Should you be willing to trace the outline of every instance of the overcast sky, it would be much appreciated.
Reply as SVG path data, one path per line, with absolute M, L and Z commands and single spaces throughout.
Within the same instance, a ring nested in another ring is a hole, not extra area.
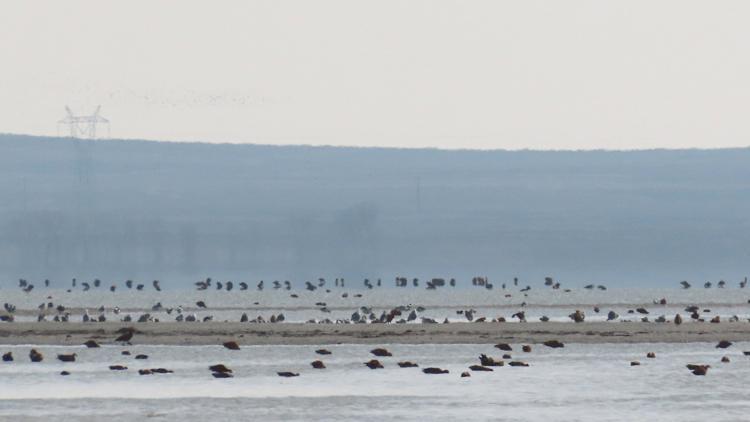
M 611 149 L 746 146 L 750 144 L 750 2 L 665 0 L 589 1 L 304 0 L 234 1 L 18 1 L 3 1 L 0 12 L 0 132 L 54 135 L 67 103 L 78 113 L 87 113 L 101 103 L 103 115 L 111 120 L 112 137 L 203 141 L 454 148 Z

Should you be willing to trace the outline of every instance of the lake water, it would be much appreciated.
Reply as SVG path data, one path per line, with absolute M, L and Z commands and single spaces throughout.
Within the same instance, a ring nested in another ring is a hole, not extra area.
M 315 346 L 246 346 L 237 352 L 214 346 L 105 346 L 97 350 L 74 346 L 34 346 L 47 357 L 40 363 L 31 363 L 27 357 L 31 345 L 0 346 L 0 352 L 12 351 L 17 361 L 0 365 L 0 419 L 13 421 L 70 420 L 110 421 L 131 420 L 199 421 L 210 420 L 472 420 L 545 421 L 731 421 L 747 420 L 750 404 L 747 398 L 747 380 L 750 376 L 750 359 L 741 352 L 750 349 L 750 344 L 737 343 L 725 351 L 707 343 L 678 344 L 568 344 L 564 349 L 549 349 L 536 344 L 532 353 L 520 353 L 520 345 L 514 345 L 513 358 L 530 363 L 529 367 L 501 367 L 492 372 L 472 372 L 471 378 L 459 378 L 482 352 L 500 358 L 501 352 L 489 345 L 385 345 L 395 356 L 380 358 L 386 369 L 373 371 L 364 366 L 372 345 L 339 345 L 325 346 L 334 353 L 328 357 L 314 354 Z M 425 375 L 417 368 L 399 368 L 395 362 L 403 360 L 416 361 L 421 367 L 436 366 L 450 370 L 448 375 Z M 213 379 L 207 366 L 222 362 L 234 370 L 234 379 Z M 683 366 L 688 363 L 706 363 L 712 366 L 706 377 L 694 376 Z M 172 374 L 138 376 L 137 369 L 159 367 L 175 370 Z M 56 353 L 78 353 L 77 363 L 62 363 L 53 358 Z M 150 356 L 146 361 L 120 355 L 124 349 Z M 328 369 L 315 370 L 308 363 L 318 358 L 324 361 Z M 276 371 L 300 372 L 299 378 L 278 378 Z M 108 371 L 110 364 L 127 365 L 128 371 Z M 647 351 L 656 352 L 657 359 L 645 359 Z M 641 360 L 642 366 L 630 367 L 630 360 Z M 724 355 L 729 356 L 732 363 L 719 363 Z M 72 373 L 68 376 L 58 375 L 63 369 Z

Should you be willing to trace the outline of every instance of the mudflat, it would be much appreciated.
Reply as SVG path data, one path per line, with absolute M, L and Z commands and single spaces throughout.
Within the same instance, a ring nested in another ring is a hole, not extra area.
M 568 323 L 557 322 L 501 323 L 485 322 L 475 323 L 425 324 L 345 324 L 212 322 L 198 323 L 126 323 L 119 322 L 87 323 L 26 322 L 0 323 L 0 344 L 77 345 L 92 339 L 104 345 L 113 344 L 119 330 L 130 327 L 135 328 L 132 344 L 189 345 L 211 345 L 233 340 L 242 345 L 395 344 L 486 344 L 499 342 L 518 343 L 540 343 L 552 339 L 570 343 L 666 343 L 734 341 L 750 341 L 750 322 L 725 322 L 717 324 L 691 321 L 678 325 L 670 323 L 622 322 L 600 322 Z

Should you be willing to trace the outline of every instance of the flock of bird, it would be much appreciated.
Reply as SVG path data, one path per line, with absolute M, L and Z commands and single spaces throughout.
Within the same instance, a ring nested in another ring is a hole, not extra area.
M 162 318 L 173 316 L 175 322 L 209 322 L 215 320 L 213 315 L 198 316 L 193 310 L 208 310 L 205 300 L 199 300 L 193 305 L 166 307 L 159 302 L 150 307 L 153 313 L 147 312 L 134 316 L 128 313 L 121 313 L 121 309 L 116 306 L 108 309 L 103 306 L 98 307 L 95 314 L 91 314 L 87 308 L 82 311 L 80 321 L 86 323 L 113 320 L 123 322 L 160 322 L 160 317 L 156 313 L 166 314 Z M 380 311 L 379 315 L 370 306 L 362 306 L 354 310 L 349 318 L 313 318 L 304 322 L 325 324 L 398 323 L 422 322 L 427 325 L 442 322 L 422 314 L 425 310 L 424 306 L 410 305 L 398 306 Z M 47 296 L 48 301 L 38 304 L 37 321 L 72 322 L 74 317 L 67 307 L 52 302 L 52 296 Z M 518 305 L 520 309 L 508 318 L 501 316 L 491 318 L 476 315 L 477 311 L 473 309 L 456 310 L 456 314 L 464 317 L 467 322 L 505 322 L 509 320 L 528 322 L 525 309 L 528 304 L 524 301 Z M 231 281 L 221 282 L 208 278 L 195 283 L 197 290 L 203 291 L 213 287 L 218 290 L 232 291 L 236 285 Z M 260 315 L 252 319 L 244 311 L 238 321 L 252 323 L 279 323 L 287 321 L 282 312 L 266 318 Z M 653 319 L 649 318 L 650 311 L 643 307 L 627 310 L 628 314 L 640 315 L 640 322 L 666 323 L 670 321 L 664 314 Z M 711 313 L 710 309 L 702 309 L 694 304 L 685 308 L 692 320 L 704 323 L 705 319 L 701 314 Z M 103 288 L 102 282 L 97 278 L 90 283 L 72 279 L 71 288 L 79 287 L 84 291 Z M 433 278 L 427 282 L 427 289 L 435 289 L 447 286 L 456 287 L 456 279 Z M 0 313 L 0 321 L 13 323 L 16 305 L 4 303 L 5 313 Z M 493 289 L 487 277 L 475 277 L 471 279 L 472 286 L 488 289 Z M 578 309 L 567 316 L 573 321 L 578 323 L 586 321 L 586 312 Z M 320 277 L 316 285 L 305 281 L 305 290 L 312 291 L 325 288 L 326 280 Z M 550 277 L 545 277 L 543 285 L 553 290 L 561 289 L 561 284 Z M 127 280 L 124 288 L 140 291 L 145 289 L 146 285 Z M 273 281 L 273 289 L 293 289 L 290 281 Z M 22 278 L 17 285 L 25 292 L 30 292 L 35 286 Z M 325 302 L 316 302 L 315 305 L 322 314 L 330 314 L 331 310 Z M 382 286 L 381 280 L 377 279 L 374 284 L 368 278 L 362 283 L 369 289 Z M 407 277 L 395 277 L 396 287 L 408 287 Z M 613 310 L 608 310 L 606 320 L 613 321 L 620 319 L 620 315 Z M 607 286 L 590 284 L 582 288 L 590 290 L 607 290 Z M 342 278 L 335 278 L 334 287 L 344 288 L 346 281 Z M 155 280 L 150 284 L 154 290 L 161 291 L 160 281 Z M 653 305 L 667 305 L 666 297 L 653 301 Z M 526 297 L 531 285 L 516 290 Z M 683 323 L 682 315 L 677 314 L 672 321 L 677 324 Z M 239 282 L 238 290 L 247 290 L 250 286 L 244 282 Z M 543 323 L 551 320 L 547 315 L 542 315 L 537 319 Z M 738 283 L 740 288 L 745 288 L 748 282 L 746 278 Z M 681 285 L 685 290 L 692 286 L 686 281 L 681 281 Z M 599 314 L 602 310 L 597 306 L 592 306 L 593 314 Z M 718 315 L 709 319 L 713 323 L 722 322 Z M 726 288 L 726 283 L 722 280 L 717 283 L 717 288 Z M 741 318 L 735 315 L 729 318 L 729 322 L 737 322 Z M 264 281 L 260 281 L 256 287 L 259 291 L 264 289 Z M 362 298 L 364 294 L 351 292 L 353 298 Z M 418 288 L 419 280 L 414 277 L 411 284 Z M 118 287 L 112 284 L 108 289 L 114 293 Z M 49 288 L 51 284 L 49 280 L 44 280 L 44 286 Z M 290 297 L 299 299 L 298 293 L 290 293 Z M 513 279 L 513 286 L 519 286 L 518 278 Z M 349 292 L 340 293 L 342 298 L 348 298 Z M 703 287 L 711 288 L 713 283 L 707 282 Z M 509 291 L 504 297 L 513 297 Z M 449 323 L 447 316 L 442 323 Z M 107 311 L 114 315 L 106 316 Z M 568 293 L 571 289 L 561 290 Z M 504 283 L 502 289 L 508 288 Z
M 492 357 L 482 353 L 477 358 L 478 362 L 467 367 L 468 371 L 461 372 L 460 378 L 471 377 L 471 372 L 492 372 L 497 368 L 506 366 L 511 367 L 527 367 L 531 365 L 523 360 L 514 359 L 509 352 L 513 352 L 513 345 L 506 343 L 498 343 L 493 346 L 503 352 L 500 358 Z M 361 363 L 371 370 L 384 369 L 386 364 L 390 365 L 394 364 L 400 368 L 420 368 L 419 364 L 408 360 L 393 359 L 390 363 L 384 358 L 392 358 L 394 354 L 385 348 L 380 347 L 370 350 L 370 354 L 375 356 Z M 234 378 L 234 371 L 221 362 L 207 367 L 211 375 L 215 378 Z M 113 341 L 123 346 L 133 346 L 132 342 L 134 335 L 137 331 L 134 327 L 124 327 L 118 331 L 119 336 Z M 311 369 L 322 370 L 327 368 L 322 356 L 333 355 L 329 349 L 319 348 L 314 351 L 316 355 L 321 356 L 310 362 Z M 710 364 L 691 364 L 686 364 L 687 369 L 696 376 L 705 376 L 711 368 Z M 172 369 L 160 368 L 143 368 L 138 370 L 138 375 L 149 375 L 174 373 Z M 78 353 L 58 353 L 55 358 L 61 362 L 78 362 Z M 33 347 L 29 352 L 28 357 L 31 362 L 38 363 L 44 361 L 44 355 Z M 449 370 L 432 366 L 420 369 L 425 374 L 449 374 Z M 566 347 L 563 343 L 557 340 L 548 340 L 540 343 L 549 348 L 555 349 Z M 134 354 L 127 350 L 122 350 L 120 354 L 124 356 L 132 357 L 136 360 L 147 360 L 150 356 L 143 354 Z M 240 345 L 235 341 L 228 341 L 223 343 L 223 347 L 232 350 L 241 350 Z M 275 374 L 281 377 L 298 377 L 301 373 L 290 371 L 279 371 Z M 93 349 L 100 348 L 100 343 L 92 339 L 84 342 L 82 346 Z M 6 363 L 14 362 L 16 358 L 12 352 L 7 352 L 2 355 L 2 361 Z M 128 371 L 128 367 L 121 364 L 112 364 L 107 367 L 112 371 Z M 726 349 L 734 344 L 730 341 L 722 340 L 714 347 L 722 349 Z M 532 354 L 532 344 L 523 344 L 520 348 L 521 353 Z M 656 359 L 656 354 L 652 352 L 646 352 L 646 359 Z M 641 366 L 640 361 L 635 360 L 630 362 L 630 367 Z M 730 363 L 729 357 L 725 355 L 721 358 L 720 363 Z M 59 375 L 66 376 L 71 375 L 70 371 L 64 369 Z M 744 351 L 743 355 L 750 356 L 750 351 Z
M 426 324 L 436 324 L 440 321 L 420 315 L 426 310 L 423 306 L 401 305 L 381 312 L 379 317 L 372 307 L 362 306 L 355 310 L 349 318 L 316 320 L 312 319 L 307 323 L 344 323 L 348 324 L 420 322 Z M 528 367 L 528 362 L 513 359 L 510 354 L 504 353 L 500 359 L 482 354 L 478 356 L 478 362 L 468 367 L 469 371 L 462 372 L 460 377 L 470 377 L 472 371 L 490 372 L 499 367 L 506 366 L 517 367 Z M 184 322 L 213 321 L 211 314 L 200 319 L 195 313 L 188 312 L 193 307 L 166 307 L 160 301 L 151 307 L 152 312 L 164 312 L 168 315 L 175 315 L 175 321 Z M 47 321 L 48 312 L 55 313 L 51 321 L 71 322 L 71 314 L 64 305 L 55 305 L 51 300 L 39 305 L 40 314 L 37 321 Z M 389 362 L 383 359 L 392 357 L 392 353 L 382 347 L 371 350 L 373 357 L 362 364 L 372 370 L 383 369 Z M 463 316 L 467 322 L 506 322 L 506 317 L 489 318 L 476 315 L 477 311 L 473 309 L 458 309 L 455 314 Z M 194 283 L 198 290 L 216 289 L 230 291 L 236 287 L 232 281 L 221 282 L 208 279 Z M 286 321 L 284 314 L 272 315 L 268 320 L 260 316 L 252 319 L 244 312 L 239 322 L 258 323 L 281 323 Z M 208 367 L 213 377 L 220 378 L 233 378 L 233 371 L 224 364 L 215 364 Z M 705 322 L 703 315 L 712 311 L 691 304 L 684 309 L 695 322 Z M 80 320 L 85 323 L 107 321 L 104 306 L 97 308 L 99 315 L 91 315 L 85 309 Z M 426 282 L 426 289 L 435 289 L 447 286 L 456 287 L 456 280 L 434 278 Z M 125 327 L 114 341 L 118 343 L 130 345 L 136 331 L 135 327 Z M 128 314 L 122 316 L 120 322 L 159 322 L 157 318 L 147 312 L 135 318 Z M 104 287 L 98 278 L 91 283 L 72 280 L 72 288 L 80 287 L 84 291 Z M 13 322 L 17 306 L 5 302 L 4 307 L 5 313 L 0 316 L 1 321 Z M 688 364 L 687 368 L 695 375 L 706 375 L 711 366 L 707 364 Z M 473 277 L 472 286 L 488 289 L 494 288 L 486 277 Z M 139 369 L 140 375 L 168 374 L 174 371 L 164 368 Z M 678 313 L 669 321 L 663 314 L 652 321 L 662 323 L 671 322 L 677 325 L 683 324 L 683 317 Z M 649 318 L 650 311 L 644 307 L 638 307 L 627 312 L 640 315 L 643 322 L 652 322 Z M 577 324 L 586 321 L 586 313 L 579 309 L 567 316 Z M 316 284 L 305 282 L 305 289 L 309 291 L 326 288 L 326 279 L 320 278 Z M 525 302 L 520 305 L 521 309 L 509 318 L 526 323 Z M 44 356 L 37 350 L 32 348 L 28 355 L 31 362 L 43 362 Z M 421 368 L 425 374 L 448 374 L 448 370 L 437 367 Z M 274 281 L 271 286 L 275 289 L 292 290 L 291 282 Z M 64 362 L 76 362 L 77 354 L 57 354 L 57 360 Z M 543 285 L 555 290 L 561 289 L 560 283 L 547 276 Z M 321 370 L 327 367 L 321 357 L 309 363 L 314 370 Z M 125 282 L 125 288 L 140 291 L 147 287 L 143 284 L 137 284 L 129 280 Z M 28 293 L 34 289 L 34 285 L 23 279 L 19 281 L 19 287 Z M 420 367 L 417 363 L 404 360 L 395 362 L 399 368 Z M 366 278 L 363 284 L 368 289 L 383 286 L 380 279 L 372 282 Z M 406 287 L 410 284 L 406 277 L 396 277 L 396 287 Z M 560 341 L 552 340 L 543 343 L 546 347 L 555 348 L 565 347 Z M 501 343 L 494 346 L 504 352 L 513 351 L 512 345 Z M 229 349 L 239 351 L 240 347 L 234 340 L 222 344 Z M 286 377 L 300 376 L 298 372 L 280 371 L 277 376 Z M 607 290 L 606 286 L 590 284 L 583 287 L 590 290 Z M 127 371 L 127 366 L 114 364 L 108 368 L 113 371 Z M 10 351 L 2 355 L 3 362 L 12 362 L 15 358 Z M 617 320 L 620 316 L 615 311 L 608 311 L 607 321 Z M 204 299 L 195 303 L 195 309 L 209 309 Z M 321 312 L 330 312 L 325 302 L 315 302 Z M 345 282 L 342 277 L 334 280 L 335 287 L 345 288 Z M 522 353 L 532 353 L 532 345 L 526 344 L 521 346 Z M 320 356 L 331 355 L 331 351 L 319 348 L 315 353 Z M 96 348 L 100 345 L 92 339 L 83 344 L 90 348 Z M 728 341 L 722 341 L 715 347 L 725 349 L 733 344 Z M 667 305 L 666 297 L 652 301 L 654 305 Z M 150 284 L 154 290 L 161 291 L 160 281 L 155 280 Z M 244 282 L 239 282 L 238 290 L 247 290 L 250 286 Z M 719 315 L 710 319 L 710 323 L 721 323 Z M 687 290 L 692 285 L 684 280 L 680 285 Z M 263 290 L 265 282 L 261 281 L 255 286 L 259 290 Z M 657 358 L 653 352 L 647 352 L 646 359 Z M 746 288 L 747 278 L 739 283 L 739 288 Z M 147 355 L 137 354 L 134 359 L 148 359 Z M 116 307 L 110 310 L 116 315 L 120 315 L 120 309 Z M 725 288 L 727 283 L 719 281 L 716 287 Z M 413 279 L 411 285 L 419 287 L 419 279 Z M 630 366 L 640 366 L 640 361 L 631 361 Z M 527 286 L 518 290 L 525 293 L 532 288 Z M 730 322 L 740 321 L 738 316 L 729 318 Z M 728 364 L 729 358 L 725 355 L 720 361 Z M 130 356 L 130 351 L 124 349 L 121 355 Z M 601 312 L 598 306 L 593 306 L 593 313 Z M 711 288 L 713 283 L 707 282 L 703 288 Z M 51 283 L 45 279 L 44 286 L 49 288 Z M 118 286 L 112 285 L 109 290 L 115 292 Z M 550 321 L 545 315 L 539 321 Z M 513 285 L 518 287 L 518 279 L 514 279 Z M 70 371 L 63 371 L 61 375 L 69 375 Z M 354 297 L 363 297 L 360 292 Z M 447 318 L 441 323 L 449 323 Z
M 210 289 L 231 291 L 236 287 L 232 280 L 223 282 L 214 280 L 210 277 L 194 283 L 197 290 L 201 291 Z M 457 287 L 457 280 L 451 277 L 447 282 L 445 278 L 432 278 L 424 282 L 425 289 L 432 290 L 446 286 Z M 79 283 L 77 279 L 73 277 L 68 293 L 79 286 L 84 291 L 103 287 L 102 280 L 94 279 L 91 283 L 84 281 Z M 396 276 L 394 286 L 402 288 L 411 286 L 420 288 L 420 278 L 413 278 L 410 283 L 407 277 Z M 494 284 L 489 281 L 487 276 L 472 277 L 471 285 L 475 287 L 482 287 L 489 290 L 494 289 Z M 325 288 L 328 281 L 322 277 L 315 283 L 308 281 L 303 282 L 305 290 L 312 291 Z M 273 289 L 293 290 L 293 284 L 288 280 L 281 281 L 275 280 L 270 284 Z M 551 277 L 545 277 L 544 286 L 550 287 L 554 290 L 560 289 L 565 292 L 571 292 L 571 289 L 561 289 L 561 283 L 556 281 Z M 379 278 L 373 282 L 368 278 L 364 278 L 362 284 L 363 288 L 370 289 L 383 286 L 384 282 Z M 126 280 L 124 284 L 126 289 L 134 289 L 142 292 L 147 286 L 143 283 L 136 283 L 132 280 Z M 36 286 L 25 279 L 20 279 L 18 285 L 24 292 L 31 292 Z M 606 291 L 607 287 L 603 285 L 588 284 L 583 288 L 590 290 L 596 289 Z M 334 283 L 335 287 L 345 288 L 345 278 L 335 278 Z M 245 281 L 237 283 L 238 290 L 244 291 L 249 289 L 250 285 Z M 153 280 L 151 285 L 155 291 L 162 291 L 159 280 Z M 264 279 L 255 284 L 258 291 L 262 291 L 266 287 Z M 680 282 L 680 286 L 685 289 L 691 288 L 692 284 L 685 280 Z M 724 288 L 728 285 L 723 279 L 716 283 L 717 288 Z M 748 281 L 746 277 L 738 283 L 740 288 L 746 288 Z M 111 284 L 108 288 L 112 293 L 118 289 L 118 284 Z M 713 287 L 713 282 L 708 281 L 704 283 L 704 288 L 709 289 Z M 46 278 L 43 282 L 44 287 L 51 287 L 51 282 Z M 531 286 L 527 285 L 519 291 L 526 292 L 531 290 Z M 513 280 L 513 286 L 519 286 L 519 280 L 516 276 Z M 508 284 L 504 283 L 500 287 L 504 290 L 508 288 Z

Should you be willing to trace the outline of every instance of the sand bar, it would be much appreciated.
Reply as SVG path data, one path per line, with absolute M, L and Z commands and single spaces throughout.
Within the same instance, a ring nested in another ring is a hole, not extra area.
M 134 326 L 137 331 L 131 343 L 136 344 L 193 345 L 219 344 L 230 339 L 246 345 L 290 345 L 355 343 L 368 344 L 484 344 L 500 342 L 519 343 L 539 343 L 552 339 L 570 343 L 640 343 L 679 342 L 715 342 L 719 340 L 750 341 L 750 323 L 740 322 L 718 324 L 690 322 L 677 326 L 671 323 L 614 322 L 566 323 L 555 322 L 515 323 L 391 324 L 303 324 L 293 323 L 271 324 L 257 324 L 232 322 L 184 323 L 86 323 L 23 322 L 0 324 L 0 344 L 78 345 L 92 338 L 103 344 L 114 344 L 118 329 Z

